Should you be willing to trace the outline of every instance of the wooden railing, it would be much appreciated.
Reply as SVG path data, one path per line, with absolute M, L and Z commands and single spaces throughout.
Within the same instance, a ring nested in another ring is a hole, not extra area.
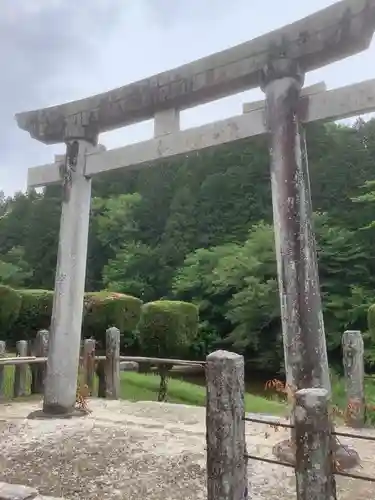
M 204 366 L 206 361 L 193 361 L 178 359 L 132 356 L 119 356 L 119 332 L 117 328 L 109 328 L 107 332 L 107 340 L 106 355 L 95 355 L 95 339 L 85 339 L 81 347 L 79 374 L 79 383 L 87 387 L 88 394 L 115 399 L 120 397 L 120 377 L 121 365 L 128 363 L 138 363 L 132 370 L 137 370 L 139 365 L 159 366 L 163 365 L 178 366 Z M 6 352 L 5 342 L 0 341 L 0 398 L 17 398 L 34 394 L 42 394 L 44 390 L 44 381 L 46 374 L 46 370 L 48 347 L 48 332 L 41 330 L 33 342 L 19 341 L 16 345 L 16 355 Z
M 127 362 L 146 363 L 156 365 L 161 364 L 165 364 L 185 366 L 204 366 L 206 361 L 201 361 L 185 360 L 169 358 L 155 358 L 151 357 L 129 356 L 120 356 L 115 359 L 121 363 Z M 0 358 L 0 366 L 5 366 L 29 364 L 39 364 L 47 362 L 48 357 L 25 356 L 25 357 L 16 356 L 14 357 L 8 357 Z M 103 355 L 94 356 L 95 361 L 104 361 L 108 358 Z M 83 355 L 79 359 L 84 360 Z

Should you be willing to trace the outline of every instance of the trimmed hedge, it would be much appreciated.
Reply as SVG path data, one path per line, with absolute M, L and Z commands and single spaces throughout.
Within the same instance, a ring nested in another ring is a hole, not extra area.
M 375 304 L 371 306 L 370 307 L 368 311 L 368 328 L 374 339 L 375 337 Z
M 88 337 L 93 336 L 99 343 L 99 349 L 105 347 L 105 333 L 107 328 L 114 326 L 118 328 L 122 334 L 128 337 L 133 333 L 137 326 L 139 321 L 143 302 L 139 298 L 123 294 L 103 291 L 101 292 L 94 292 L 85 294 L 85 312 L 83 326 L 83 336 Z
M 19 340 L 30 340 L 34 339 L 37 331 L 41 329 L 49 329 L 50 325 L 53 301 L 53 292 L 46 290 L 18 290 L 21 297 L 21 305 L 18 316 L 9 334 L 9 341 L 13 344 Z
M 29 340 L 34 339 L 37 331 L 41 329 L 50 329 L 54 292 L 46 290 L 22 290 L 16 291 L 8 287 L 0 287 L 3 291 L 0 295 L 0 326 L 5 325 L 0 329 L 3 338 L 13 347 L 18 340 Z M 140 318 L 141 307 L 143 303 L 140 299 L 130 296 L 102 291 L 104 292 L 85 293 L 84 305 L 83 338 L 92 336 L 100 343 L 98 348 L 105 348 L 105 332 L 108 327 L 115 326 L 124 334 L 129 336 L 135 330 Z M 14 303 L 15 307 L 11 308 L 9 303 Z
M 186 302 L 161 300 L 145 304 L 142 308 L 141 317 L 138 328 L 139 332 L 139 339 L 143 354 L 149 356 L 172 358 L 186 355 L 197 334 L 199 317 L 198 314 L 198 309 L 195 305 Z
M 7 286 L 0 285 L 0 340 L 7 340 L 9 333 L 18 317 L 22 301 L 21 296 L 19 292 Z

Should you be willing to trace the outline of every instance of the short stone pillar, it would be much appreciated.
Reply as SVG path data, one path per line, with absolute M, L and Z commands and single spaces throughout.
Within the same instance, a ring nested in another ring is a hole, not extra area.
M 105 384 L 106 398 L 111 399 L 119 399 L 120 395 L 120 358 L 119 360 L 120 352 L 120 330 L 115 327 L 107 328 L 106 335 L 106 353 L 105 376 Z
M 28 365 L 25 363 L 21 364 L 16 364 L 15 368 L 14 377 L 14 397 L 21 397 L 27 395 L 27 379 Z M 28 342 L 24 340 L 21 340 L 16 343 L 16 350 L 17 356 L 22 357 L 26 357 L 28 354 Z
M 104 360 L 99 360 L 97 363 L 95 372 L 98 378 L 98 392 L 97 394 L 99 398 L 105 398 L 106 396 L 106 388 L 105 371 L 106 361 Z
M 93 393 L 94 382 L 95 364 L 95 343 L 96 345 L 95 339 L 84 339 L 83 356 L 84 383 L 87 385 L 90 397 Z
M 342 337 L 343 365 L 344 369 L 347 400 L 346 420 L 348 425 L 354 428 L 360 428 L 364 426 L 365 422 L 365 405 L 364 382 L 364 345 L 362 336 L 360 331 L 346 331 Z
M 31 390 L 32 394 L 43 394 L 44 390 L 44 386 L 46 373 L 46 363 L 35 363 L 32 368 L 32 381 Z M 48 356 L 48 345 L 49 331 L 44 329 L 38 331 L 35 338 L 32 353 L 35 356 L 39 358 L 44 358 Z
M 219 350 L 207 356 L 206 377 L 207 388 L 206 411 L 207 466 L 207 484 L 208 500 L 246 500 L 248 496 L 246 448 L 244 415 L 245 417 L 244 396 L 245 392 L 244 379 L 244 357 L 234 353 Z
M 5 374 L 4 366 L 0 365 L 0 398 L 3 398 L 5 395 L 5 381 L 4 372 Z M 0 341 L 0 359 L 4 358 L 6 354 L 6 345 L 5 341 Z
M 295 428 L 296 450 L 295 470 L 296 476 L 297 500 L 331 500 L 336 497 L 336 489 L 333 465 L 331 427 L 328 408 L 328 393 L 325 389 L 314 388 L 310 389 L 303 389 L 296 392 L 295 397 L 294 420 Z

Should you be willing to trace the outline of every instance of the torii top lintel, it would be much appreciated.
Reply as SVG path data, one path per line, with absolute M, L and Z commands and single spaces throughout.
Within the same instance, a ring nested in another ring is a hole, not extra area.
M 271 58 L 286 57 L 296 60 L 303 72 L 307 72 L 368 49 L 375 30 L 375 0 L 342 0 L 329 7 L 301 20 L 237 46 L 120 88 L 80 100 L 39 110 L 21 113 L 16 115 L 18 126 L 22 129 L 29 132 L 32 137 L 47 144 L 63 142 L 66 137 L 66 128 L 71 124 L 81 126 L 94 136 L 100 133 L 154 117 L 156 113 L 171 108 L 184 109 L 259 86 L 262 70 Z

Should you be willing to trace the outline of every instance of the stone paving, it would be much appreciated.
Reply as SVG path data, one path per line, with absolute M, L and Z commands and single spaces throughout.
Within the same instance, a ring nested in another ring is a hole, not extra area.
M 40 402 L 14 403 L 0 406 L 0 481 L 34 487 L 43 495 L 84 500 L 115 499 L 138 500 L 143 497 L 152 500 L 201 500 L 206 499 L 205 482 L 205 408 L 149 402 L 132 403 L 123 401 L 110 401 L 94 399 L 88 403 L 93 412 L 86 417 L 66 420 L 28 420 L 26 415 L 40 408 Z M 294 471 L 280 466 L 251 461 L 249 465 L 249 480 L 253 500 L 289 500 L 295 497 Z M 276 432 L 266 425 L 247 423 L 247 439 L 248 453 L 272 458 L 272 446 L 287 436 L 287 431 Z M 341 500 L 374 498 L 375 494 L 375 484 L 338 477 L 338 495 Z M 362 467 L 356 472 L 375 476 L 374 443 L 356 440 L 355 446 L 362 458 Z M 342 440 L 346 444 L 354 444 L 349 440 Z

